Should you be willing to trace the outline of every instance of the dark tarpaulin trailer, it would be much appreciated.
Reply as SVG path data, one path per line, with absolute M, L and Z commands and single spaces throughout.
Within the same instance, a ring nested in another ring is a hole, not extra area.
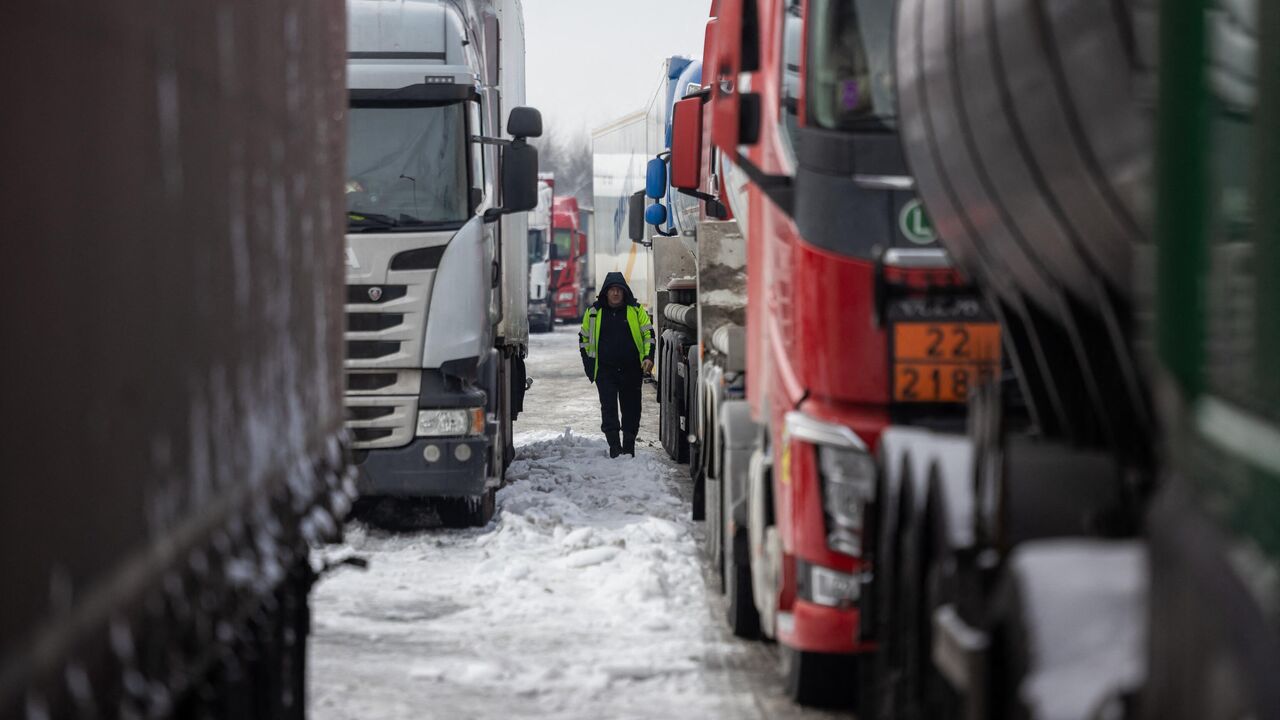
M 352 492 L 342 420 L 344 11 L 341 0 L 26 0 L 10 5 L 0 26 L 0 59 L 6 95 L 0 115 L 0 198 L 6 272 L 0 291 L 4 343 L 0 363 L 3 433 L 0 439 L 0 717 L 145 716 L 300 717 L 310 568 L 307 545 L 334 531 Z

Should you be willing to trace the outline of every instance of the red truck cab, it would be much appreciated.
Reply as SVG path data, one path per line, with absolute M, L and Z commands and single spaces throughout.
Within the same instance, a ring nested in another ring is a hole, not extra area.
M 551 287 L 553 291 L 553 318 L 568 322 L 580 322 L 586 310 L 585 303 L 590 294 L 586 285 L 589 280 L 587 239 L 580 226 L 581 215 L 576 197 L 556 197 L 553 205 L 551 259 Z
M 779 641 L 790 693 L 802 702 L 830 702 L 849 685 L 849 667 L 857 657 L 875 649 L 861 629 L 862 587 L 875 568 L 863 551 L 863 535 L 879 482 L 876 453 L 881 433 L 890 425 L 922 420 L 961 423 L 967 391 L 999 366 L 999 331 L 937 243 L 915 193 L 896 127 L 893 67 L 893 0 L 847 3 L 830 0 L 718 0 L 708 26 L 703 97 L 683 101 L 700 104 L 713 152 L 701 146 L 702 129 L 677 121 L 672 159 L 673 183 L 692 152 L 702 156 L 700 191 L 716 191 L 705 179 L 746 178 L 741 190 L 717 188 L 739 219 L 747 244 L 747 392 L 752 418 L 761 428 L 747 486 L 751 593 L 763 633 Z

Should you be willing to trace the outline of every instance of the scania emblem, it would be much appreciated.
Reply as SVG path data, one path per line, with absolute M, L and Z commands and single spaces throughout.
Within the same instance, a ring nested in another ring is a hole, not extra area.
M 379 287 L 371 287 L 368 291 L 368 296 L 372 302 L 376 302 L 380 301 L 383 295 L 383 290 Z

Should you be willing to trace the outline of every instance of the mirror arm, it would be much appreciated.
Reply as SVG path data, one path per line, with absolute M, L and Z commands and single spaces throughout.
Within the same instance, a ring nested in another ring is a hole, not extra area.
M 509 214 L 504 208 L 490 208 L 484 211 L 482 220 L 486 224 L 491 224 L 501 219 L 504 215 Z
M 711 100 L 712 94 L 712 87 L 705 87 L 695 92 L 687 93 L 683 96 L 683 99 L 698 98 L 704 105 Z
M 696 190 L 690 190 L 682 188 L 675 188 L 676 192 L 689 197 L 704 201 L 719 201 L 716 197 L 707 193 Z
M 513 145 L 514 141 L 510 140 L 480 136 L 471 136 L 471 141 L 481 144 L 502 147 L 508 147 Z M 524 139 L 522 138 L 517 138 L 517 140 Z
M 794 219 L 795 209 L 795 195 L 793 179 L 789 176 L 768 174 L 740 153 L 734 153 L 734 162 L 762 192 L 788 216 Z

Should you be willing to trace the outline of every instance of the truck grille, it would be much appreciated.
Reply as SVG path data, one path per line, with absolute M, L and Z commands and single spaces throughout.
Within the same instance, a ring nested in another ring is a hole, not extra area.
M 404 323 L 405 315 L 394 313 L 348 313 L 347 318 L 347 331 L 354 333 L 376 333 L 398 327 Z
M 375 392 L 389 388 L 397 384 L 399 377 L 394 371 L 385 373 L 347 373 L 347 390 L 353 392 Z
M 355 449 L 401 448 L 411 443 L 414 435 L 418 410 L 418 397 L 398 397 L 374 395 L 348 395 L 345 400 L 346 406 L 346 424 L 353 436 Z
M 401 343 L 397 341 L 380 341 L 348 340 L 347 345 L 347 358 L 357 360 L 375 360 L 388 357 L 400 352 Z
M 393 429 L 377 428 L 353 428 L 352 433 L 357 443 L 372 443 L 392 437 L 395 431 Z
M 371 421 L 385 418 L 395 414 L 396 410 L 393 406 L 368 406 L 364 407 L 347 407 L 346 418 L 349 421 Z
M 400 299 L 406 296 L 408 292 L 407 286 L 401 285 L 347 285 L 347 305 L 380 305 Z
M 357 260 L 348 267 L 345 311 L 346 425 L 351 432 L 356 450 L 397 449 L 411 445 L 416 434 L 426 323 L 436 274 L 453 232 L 429 238 L 389 235 L 376 238 L 356 235 L 348 238 L 349 251 Z

